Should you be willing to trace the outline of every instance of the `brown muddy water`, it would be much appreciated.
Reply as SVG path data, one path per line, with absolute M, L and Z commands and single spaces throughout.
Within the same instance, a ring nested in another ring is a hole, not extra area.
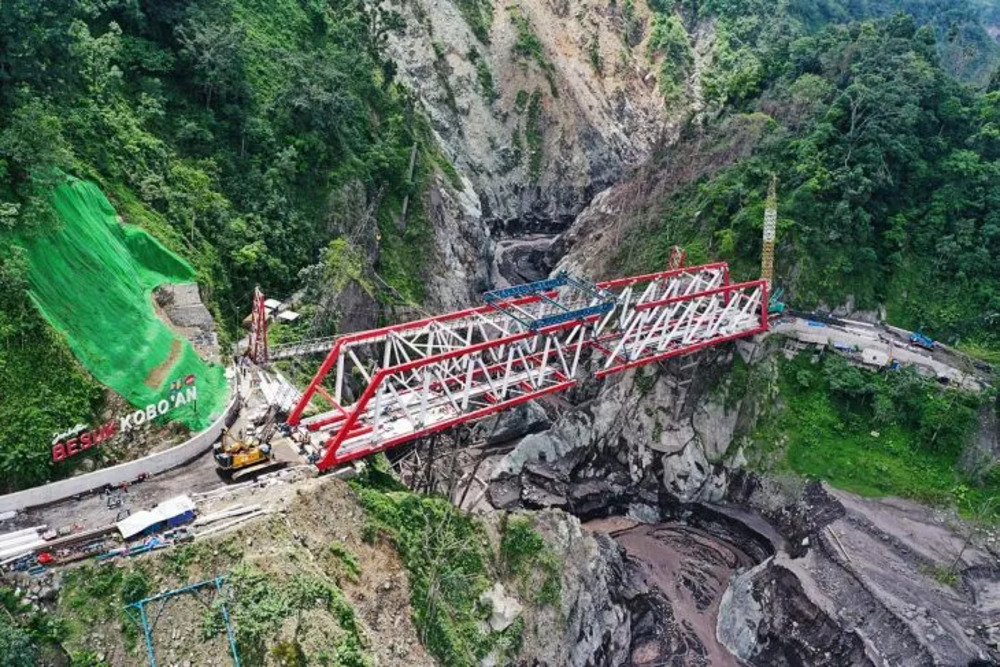
M 670 604 L 647 604 L 647 611 L 633 616 L 631 663 L 634 667 L 689 666 L 736 667 L 743 664 L 717 641 L 716 630 L 718 608 L 731 576 L 739 570 L 754 566 L 754 561 L 745 552 L 701 529 L 679 523 L 639 524 L 629 520 L 619 518 L 590 521 L 586 525 L 591 531 L 607 533 L 621 545 L 649 588 L 658 591 Z

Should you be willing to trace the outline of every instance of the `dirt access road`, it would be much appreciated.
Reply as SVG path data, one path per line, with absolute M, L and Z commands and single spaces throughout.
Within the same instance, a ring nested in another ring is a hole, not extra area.
M 74 532 L 106 526 L 115 522 L 122 510 L 127 509 L 133 512 L 150 508 L 176 495 L 204 493 L 227 484 L 218 476 L 212 451 L 208 450 L 181 466 L 152 477 L 142 482 L 129 485 L 127 489 L 115 492 L 122 500 L 121 507 L 108 507 L 108 497 L 99 491 L 44 506 L 36 507 L 20 512 L 11 520 L 0 522 L 0 533 L 44 524 L 52 528 L 67 526 L 78 527 Z M 248 397 L 245 404 L 232 428 L 234 433 L 247 428 L 249 417 L 259 412 L 263 405 L 259 392 L 252 392 L 249 379 L 236 378 L 239 394 Z
M 53 528 L 72 526 L 85 530 L 106 526 L 115 522 L 121 509 L 129 509 L 133 512 L 146 509 L 177 495 L 207 492 L 224 484 L 217 474 L 213 455 L 209 450 L 187 464 L 138 483 L 129 485 L 126 492 L 115 493 L 123 500 L 121 508 L 108 508 L 108 496 L 98 492 L 46 506 L 31 508 L 18 514 L 14 519 L 0 523 L 0 533 L 43 524 Z

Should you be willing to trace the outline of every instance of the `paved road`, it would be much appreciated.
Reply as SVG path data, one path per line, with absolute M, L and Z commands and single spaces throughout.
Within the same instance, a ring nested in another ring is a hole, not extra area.
M 943 349 L 932 351 L 911 345 L 905 336 L 886 328 L 862 323 L 824 324 L 799 317 L 785 317 L 772 324 L 771 331 L 791 336 L 806 343 L 850 346 L 883 352 L 902 364 L 919 366 L 939 378 L 947 378 L 949 383 L 973 389 L 980 389 L 985 379 L 985 374 L 976 372 L 972 365 L 958 355 Z
M 130 485 L 127 492 L 120 494 L 124 502 L 122 506 L 134 512 L 151 508 L 155 505 L 177 495 L 207 492 L 226 484 L 217 474 L 214 458 L 211 451 L 207 451 L 186 464 L 155 476 L 145 481 Z M 78 500 L 70 499 L 46 506 L 32 508 L 5 522 L 0 522 L 0 533 L 43 524 L 53 528 L 68 526 L 77 526 L 83 529 L 102 527 L 115 522 L 120 510 L 107 507 L 107 497 L 102 493 L 96 492 L 82 496 Z M 262 405 L 262 399 L 259 391 L 251 391 L 249 376 L 246 380 L 238 379 L 241 395 L 250 397 L 232 428 L 234 433 L 247 428 L 247 420 L 260 412 Z

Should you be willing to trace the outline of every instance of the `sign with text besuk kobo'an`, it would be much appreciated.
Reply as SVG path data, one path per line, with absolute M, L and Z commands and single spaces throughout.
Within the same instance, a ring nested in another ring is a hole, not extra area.
M 120 434 L 127 433 L 181 406 L 198 400 L 194 374 L 171 382 L 169 396 L 121 417 L 112 419 L 98 426 L 92 427 L 83 424 L 79 424 L 68 430 L 58 434 L 53 439 L 51 453 L 53 462 L 58 462 L 92 448 Z

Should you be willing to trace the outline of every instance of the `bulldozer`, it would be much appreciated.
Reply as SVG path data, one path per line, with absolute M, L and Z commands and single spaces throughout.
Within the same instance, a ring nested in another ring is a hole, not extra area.
M 234 436 L 227 428 L 223 429 L 220 440 L 214 446 L 214 455 L 219 475 L 228 481 L 235 482 L 251 479 L 259 475 L 285 467 L 287 463 L 276 459 L 269 441 L 275 430 L 275 417 L 269 412 L 258 435 L 252 435 L 245 441 Z

